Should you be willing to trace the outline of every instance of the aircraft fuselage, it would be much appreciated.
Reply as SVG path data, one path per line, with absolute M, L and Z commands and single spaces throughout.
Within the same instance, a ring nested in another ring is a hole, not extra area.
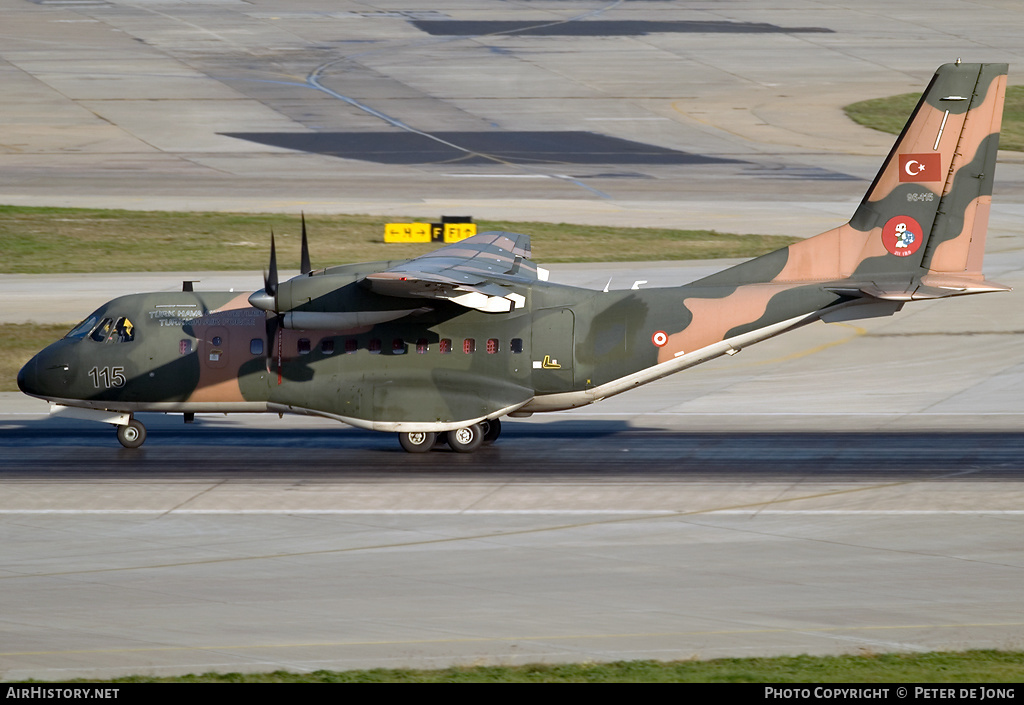
M 400 319 L 342 329 L 293 330 L 247 302 L 249 293 L 209 292 L 146 293 L 120 297 L 105 304 L 66 337 L 33 357 L 18 376 L 22 391 L 64 405 L 121 412 L 290 412 L 327 416 L 359 427 L 391 431 L 445 431 L 517 411 L 544 411 L 584 405 L 621 391 L 612 388 L 617 381 L 661 367 L 637 384 L 684 367 L 736 349 L 715 344 L 745 334 L 761 339 L 772 327 L 837 302 L 840 297 L 819 287 L 763 286 L 761 296 L 791 299 L 790 305 L 743 322 L 733 316 L 739 287 L 697 287 L 603 292 L 545 283 L 519 289 L 529 305 L 501 315 L 469 310 L 454 304 L 434 303 Z M 722 331 L 709 331 L 707 339 L 685 334 L 694 319 L 695 302 L 704 302 L 703 319 L 720 321 Z M 378 311 L 362 300 L 366 312 Z

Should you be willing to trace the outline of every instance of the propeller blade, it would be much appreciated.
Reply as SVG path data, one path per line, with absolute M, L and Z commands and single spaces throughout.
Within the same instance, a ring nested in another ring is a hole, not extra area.
M 279 282 L 276 255 L 276 247 L 274 233 L 271 229 L 271 250 L 269 268 L 269 272 L 265 274 L 265 291 L 264 298 L 260 301 L 254 302 L 251 296 L 250 303 L 266 310 L 267 298 L 273 302 L 272 309 L 276 315 L 268 316 L 266 320 L 267 344 L 266 356 L 268 373 L 271 369 L 276 356 L 277 358 L 278 385 L 282 383 L 282 375 L 280 353 L 281 338 L 280 340 L 282 316 L 277 313 L 278 309 L 277 294 Z
M 279 315 L 268 315 L 265 322 L 267 341 L 267 346 L 265 351 L 266 365 L 267 372 L 273 372 L 276 365 L 276 361 L 280 342 L 278 338 L 281 328 L 280 324 L 282 317 Z
M 278 309 L 277 295 L 278 291 L 278 278 L 275 239 L 272 230 L 271 235 L 271 249 L 269 271 L 264 270 L 264 289 L 249 296 L 248 300 L 251 305 L 262 310 L 277 313 Z
M 269 268 L 269 272 L 265 274 L 265 290 L 267 294 L 276 297 L 278 285 L 278 275 L 276 257 L 276 250 L 274 234 L 272 229 L 271 234 L 271 250 Z
M 303 275 L 307 274 L 312 270 L 308 245 L 306 225 L 304 217 L 304 213 L 302 213 L 301 236 L 301 261 L 300 270 Z

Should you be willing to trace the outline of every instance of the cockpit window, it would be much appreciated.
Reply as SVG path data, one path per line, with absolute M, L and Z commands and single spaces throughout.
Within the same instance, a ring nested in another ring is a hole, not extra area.
M 113 319 L 109 318 L 105 318 L 96 328 L 91 335 L 92 340 L 99 342 L 106 342 L 111 335 L 113 323 Z
M 95 328 L 97 321 L 97 316 L 93 315 L 80 323 L 64 336 L 67 339 L 79 339 L 83 338 L 91 332 Z
M 111 318 L 104 318 L 97 327 L 91 332 L 91 339 L 98 342 L 111 343 L 133 342 L 134 338 L 134 324 L 126 317 L 121 317 L 117 319 Z

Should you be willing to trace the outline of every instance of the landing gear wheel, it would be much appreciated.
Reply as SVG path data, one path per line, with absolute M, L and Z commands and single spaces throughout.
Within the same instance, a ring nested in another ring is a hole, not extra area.
M 142 446 L 146 439 L 146 430 L 144 424 L 132 418 L 127 425 L 121 425 L 117 427 L 117 437 L 120 444 L 126 448 L 134 449 Z
M 469 453 L 475 451 L 482 445 L 484 438 L 483 430 L 480 424 L 473 424 L 473 425 L 448 432 L 448 444 L 454 451 L 462 453 Z
M 501 433 L 501 423 L 499 419 L 494 419 L 492 420 L 486 421 L 481 424 L 484 430 L 483 439 L 483 444 L 491 444 L 497 440 Z
M 433 432 L 403 432 L 399 434 L 399 440 L 403 449 L 411 453 L 424 453 L 430 451 L 434 446 L 437 434 Z

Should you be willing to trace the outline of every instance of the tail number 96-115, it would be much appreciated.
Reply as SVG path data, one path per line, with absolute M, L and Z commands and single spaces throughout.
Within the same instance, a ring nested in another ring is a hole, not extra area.
M 126 379 L 123 373 L 125 368 L 118 366 L 113 367 L 94 367 L 89 370 L 89 374 L 95 388 L 120 388 L 125 385 Z

